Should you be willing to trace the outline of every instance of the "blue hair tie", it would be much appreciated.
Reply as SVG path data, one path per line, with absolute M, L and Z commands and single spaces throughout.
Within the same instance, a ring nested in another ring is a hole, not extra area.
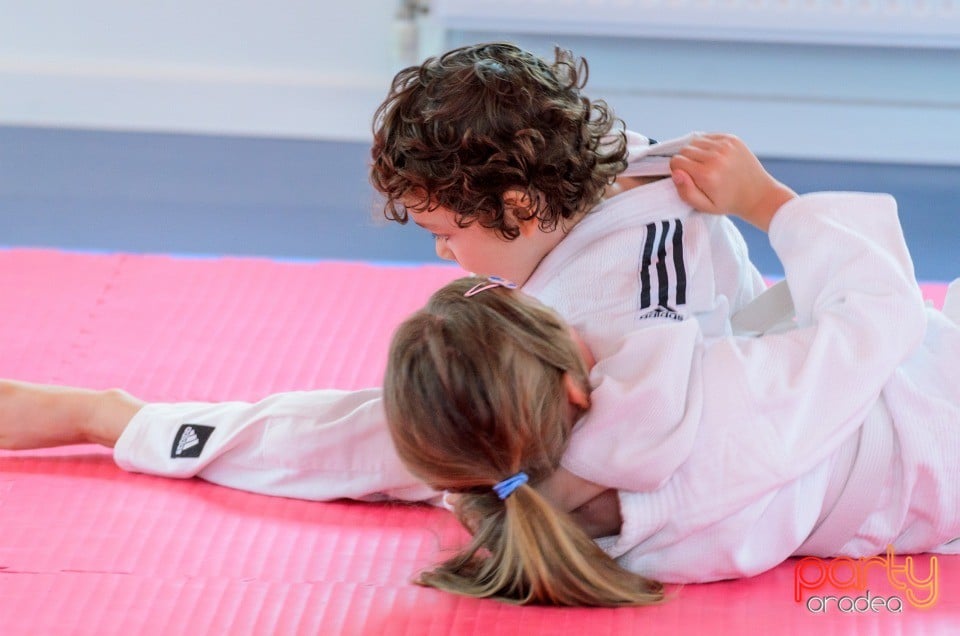
M 520 471 L 515 475 L 504 480 L 494 485 L 493 489 L 501 500 L 504 500 L 512 494 L 515 490 L 528 481 L 528 475 L 524 472 Z

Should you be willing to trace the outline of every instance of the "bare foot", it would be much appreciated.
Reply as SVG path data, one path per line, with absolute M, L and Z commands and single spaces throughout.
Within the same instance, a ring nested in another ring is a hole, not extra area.
M 96 443 L 112 447 L 132 417 L 143 406 L 143 402 L 120 390 L 102 391 L 0 380 L 0 449 L 18 450 L 87 443 Z

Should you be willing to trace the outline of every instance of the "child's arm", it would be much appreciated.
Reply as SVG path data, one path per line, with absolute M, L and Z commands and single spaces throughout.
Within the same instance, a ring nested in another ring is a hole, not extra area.
M 782 261 L 797 310 L 797 329 L 757 338 L 721 338 L 705 341 L 698 325 L 691 320 L 637 330 L 624 339 L 617 352 L 600 360 L 594 370 L 602 380 L 593 384 L 591 403 L 562 460 L 564 468 L 584 479 L 631 492 L 654 492 L 675 477 L 694 452 L 715 452 L 719 471 L 698 471 L 732 487 L 726 490 L 706 481 L 693 486 L 681 480 L 679 488 L 706 489 L 734 508 L 753 484 L 786 483 L 816 466 L 860 427 L 895 369 L 916 349 L 926 329 L 926 314 L 891 196 L 848 193 L 822 193 L 789 199 L 770 221 L 770 243 Z M 703 510 L 720 510 L 719 499 Z M 655 532 L 659 520 L 643 526 Z
M 0 379 L 0 449 L 19 450 L 77 444 L 96 443 L 112 448 L 133 417 L 143 406 L 144 402 L 120 390 L 97 391 L 80 388 L 43 385 Z
M 576 523 L 592 538 L 615 535 L 619 533 L 622 522 L 617 494 L 616 490 L 579 477 L 561 466 L 542 482 L 536 485 L 536 490 L 557 509 L 569 513 Z
M 711 134 L 696 138 L 671 159 L 672 175 L 680 197 L 686 202 L 700 211 L 719 214 L 732 214 L 740 217 L 766 232 L 774 215 L 783 204 L 797 196 L 792 190 L 775 179 L 763 167 L 757 158 L 738 137 L 725 134 Z

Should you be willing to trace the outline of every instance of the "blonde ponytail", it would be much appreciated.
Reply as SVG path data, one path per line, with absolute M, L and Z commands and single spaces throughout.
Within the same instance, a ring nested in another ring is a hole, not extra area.
M 503 502 L 493 494 L 464 494 L 458 502 L 457 513 L 468 528 L 475 522 L 473 541 L 462 551 L 430 571 L 422 573 L 417 582 L 424 585 L 467 596 L 496 599 L 519 604 L 614 607 L 651 605 L 661 602 L 665 596 L 661 584 L 623 569 L 596 545 L 568 515 L 557 510 L 531 486 L 522 486 Z

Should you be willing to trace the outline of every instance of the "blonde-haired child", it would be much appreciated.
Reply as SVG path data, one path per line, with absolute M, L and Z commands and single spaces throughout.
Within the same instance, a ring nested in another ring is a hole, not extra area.
M 664 398 L 684 405 L 690 414 L 677 424 L 691 441 L 664 482 L 651 489 L 608 491 L 568 516 L 542 496 L 567 449 L 576 418 L 587 408 L 585 368 L 566 325 L 537 301 L 495 280 L 457 280 L 435 294 L 424 309 L 403 323 L 393 339 L 385 383 L 386 410 L 399 455 L 412 472 L 434 488 L 447 491 L 451 507 L 475 537 L 466 549 L 420 577 L 421 583 L 465 595 L 561 605 L 649 604 L 663 599 L 659 582 L 698 582 L 754 575 L 796 555 L 861 557 L 886 552 L 957 551 L 960 526 L 960 306 L 948 305 L 949 315 L 923 305 L 891 197 L 877 195 L 829 193 L 797 197 L 772 179 L 743 144 L 725 137 L 699 140 L 674 159 L 678 182 L 705 209 L 735 213 L 765 231 L 782 260 L 798 307 L 795 329 L 772 335 L 707 339 L 694 320 L 684 330 L 647 330 L 624 349 L 618 372 L 635 380 L 644 368 L 671 367 L 689 379 L 682 385 L 660 385 L 655 373 L 621 391 L 621 412 L 627 423 L 661 409 Z M 623 463 L 628 461 L 633 440 L 619 439 Z M 960 292 L 958 279 L 947 302 L 955 303 Z M 602 376 L 602 382 L 617 381 L 616 372 Z
M 528 296 L 507 292 L 498 279 L 462 278 L 436 291 L 424 308 L 406 320 L 394 334 L 387 369 L 385 401 L 391 434 L 399 455 L 414 474 L 436 489 L 447 491 L 447 502 L 475 537 L 470 546 L 433 571 L 421 575 L 420 583 L 472 596 L 561 605 L 629 605 L 657 603 L 664 597 L 660 584 L 622 569 L 592 541 L 586 508 L 573 518 L 556 509 L 543 493 L 522 484 L 543 485 L 557 470 L 576 420 L 589 406 L 588 368 L 574 335 L 556 313 Z

